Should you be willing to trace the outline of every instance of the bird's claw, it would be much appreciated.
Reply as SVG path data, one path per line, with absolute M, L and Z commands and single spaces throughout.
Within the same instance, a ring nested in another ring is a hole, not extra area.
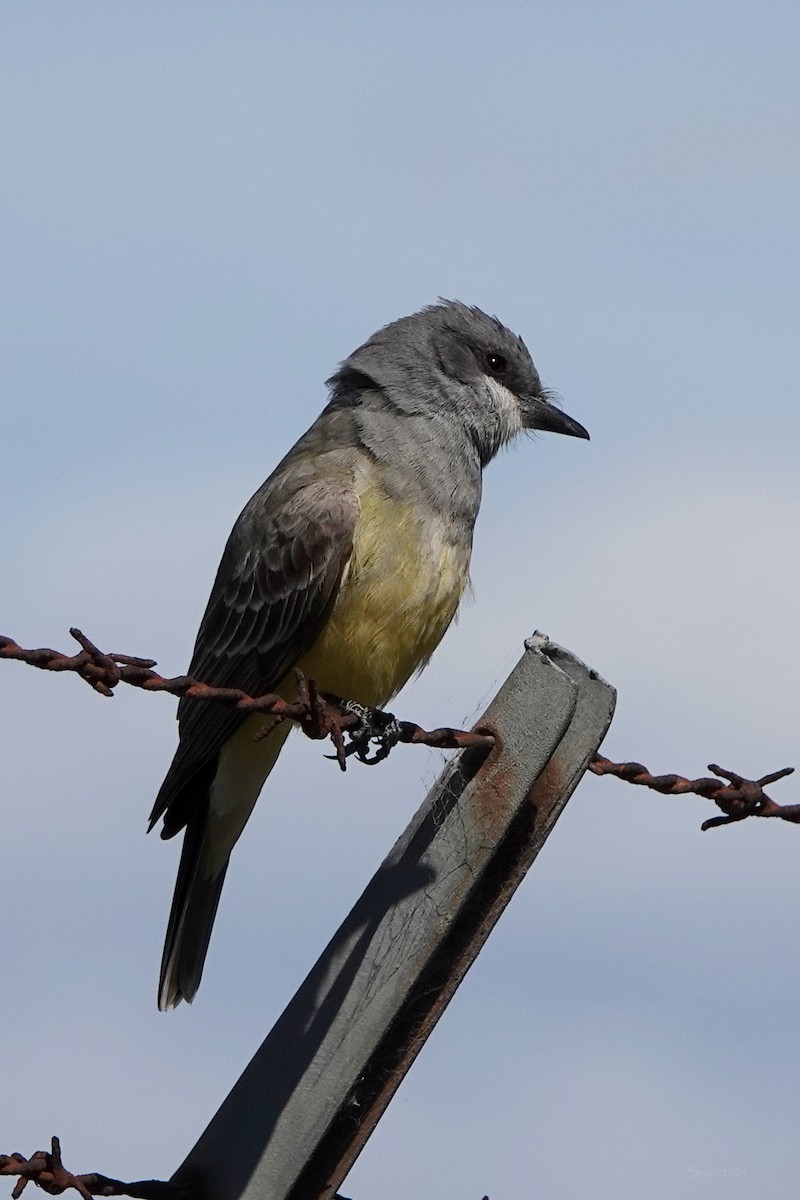
M 401 726 L 393 714 L 349 700 L 343 700 L 340 705 L 342 712 L 358 718 L 358 724 L 344 730 L 348 740 L 344 748 L 344 759 L 353 756 L 366 765 L 374 765 L 386 759 L 392 749 L 400 740 Z M 370 754 L 370 748 L 373 743 L 378 747 Z

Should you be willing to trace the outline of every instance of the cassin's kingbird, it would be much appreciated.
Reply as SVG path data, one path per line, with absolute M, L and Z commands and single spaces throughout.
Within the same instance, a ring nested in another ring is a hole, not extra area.
M 442 302 L 385 326 L 348 357 L 328 382 L 331 400 L 245 507 L 229 536 L 197 638 L 189 674 L 208 684 L 240 688 L 254 696 L 273 691 L 293 697 L 296 666 L 323 691 L 368 706 L 382 706 L 427 662 L 452 620 L 468 581 L 473 529 L 481 500 L 482 470 L 504 443 L 523 430 L 547 430 L 587 439 L 586 429 L 552 405 L 524 343 L 493 317 L 458 302 Z M 230 855 L 288 733 L 287 721 L 257 742 L 253 737 L 265 724 L 263 713 L 248 716 L 212 703 L 181 699 L 178 711 L 180 743 L 153 809 L 151 827 L 163 814 L 162 838 L 186 829 L 162 962 L 158 1007 L 169 1008 L 196 995 Z

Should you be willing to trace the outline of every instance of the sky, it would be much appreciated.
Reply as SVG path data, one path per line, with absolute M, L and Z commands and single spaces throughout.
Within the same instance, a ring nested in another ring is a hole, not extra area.
M 431 725 L 476 721 L 537 627 L 577 654 L 618 688 L 618 711 L 603 747 L 607 755 L 697 777 L 713 761 L 751 776 L 798 763 L 798 233 L 798 7 L 788 2 L 596 3 L 328 4 L 7 0 L 0 8 L 2 217 L 0 631 L 26 645 L 69 649 L 74 624 L 105 649 L 153 657 L 167 675 L 185 670 L 223 543 L 241 506 L 321 408 L 333 368 L 380 325 L 446 295 L 487 309 L 524 336 L 545 382 L 593 435 L 589 443 L 547 435 L 515 445 L 488 468 L 472 566 L 474 594 L 427 669 L 392 705 L 399 716 Z M 341 1189 L 355 1200 L 470 1199 L 624 1200 L 795 1195 L 799 1168 L 797 828 L 771 820 L 700 833 L 714 807 L 587 776 Z M 130 691 L 105 701 L 77 680 L 7 663 L 0 668 L 5 866 L 0 881 L 6 965 L 0 1003 L 6 1069 L 0 1095 L 0 1153 L 31 1152 L 59 1133 L 69 1168 L 126 1178 L 167 1177 L 179 1164 L 419 804 L 446 756 L 423 748 L 400 747 L 381 768 L 338 771 L 320 746 L 292 736 L 233 858 L 200 993 L 192 1007 L 156 1012 L 156 975 L 180 846 L 144 836 L 145 821 L 175 745 L 174 700 Z M 770 790 L 776 801 L 799 801 L 792 778 Z

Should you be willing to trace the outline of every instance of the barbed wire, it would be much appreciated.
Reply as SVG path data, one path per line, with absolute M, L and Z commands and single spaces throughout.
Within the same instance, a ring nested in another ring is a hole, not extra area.
M 20 661 L 43 670 L 75 672 L 100 694 L 109 697 L 120 682 L 148 691 L 166 692 L 176 696 L 227 704 L 245 712 L 262 712 L 267 718 L 261 737 L 286 718 L 297 723 L 309 739 L 331 738 L 342 770 L 351 754 L 371 765 L 385 759 L 395 743 L 422 744 L 443 749 L 492 748 L 497 737 L 488 727 L 467 731 L 445 726 L 428 732 L 414 722 L 396 720 L 392 714 L 369 712 L 370 721 L 365 722 L 365 709 L 319 693 L 314 682 L 296 671 L 298 699 L 291 702 L 272 692 L 255 698 L 241 689 L 211 686 L 190 676 L 164 677 L 155 671 L 156 660 L 103 652 L 76 627 L 69 630 L 82 649 L 72 656 L 49 648 L 24 649 L 10 637 L 0 636 L 0 658 Z M 770 817 L 800 824 L 800 805 L 778 805 L 762 789 L 794 772 L 788 767 L 752 780 L 711 763 L 708 768 L 717 778 L 705 777 L 693 780 L 677 774 L 654 775 L 639 762 L 616 762 L 597 754 L 587 768 L 597 775 L 607 775 L 669 795 L 695 794 L 713 801 L 724 815 L 704 821 L 701 830 L 734 823 L 750 817 Z
M 155 1180 L 145 1180 L 128 1183 L 97 1173 L 74 1175 L 63 1166 L 59 1137 L 54 1136 L 51 1141 L 51 1151 L 36 1151 L 29 1159 L 18 1153 L 0 1156 L 0 1176 L 17 1176 L 18 1180 L 12 1192 L 12 1200 L 18 1200 L 29 1181 L 52 1195 L 59 1195 L 68 1189 L 76 1189 L 85 1200 L 95 1196 L 127 1196 L 139 1200 L 190 1200 L 190 1191 L 168 1182 Z
M 167 1181 L 144 1180 L 127 1183 L 99 1173 L 73 1174 L 63 1166 L 60 1139 L 55 1135 L 51 1140 L 51 1151 L 36 1151 L 29 1159 L 18 1153 L 0 1156 L 0 1176 L 17 1176 L 18 1180 L 12 1192 L 12 1200 L 18 1200 L 28 1183 L 32 1183 L 52 1195 L 61 1195 L 65 1190 L 74 1189 L 86 1200 L 91 1200 L 91 1196 L 126 1196 L 138 1200 L 196 1200 L 196 1192 L 187 1187 Z M 337 1193 L 332 1200 L 348 1200 Z
M 427 731 L 414 722 L 398 721 L 390 713 L 368 714 L 379 717 L 377 723 L 364 720 L 367 710 L 319 693 L 314 682 L 296 670 L 297 700 L 288 701 L 273 692 L 254 697 L 239 688 L 214 687 L 188 675 L 166 678 L 155 671 L 156 660 L 102 651 L 78 629 L 73 627 L 69 632 L 83 649 L 72 656 L 49 648 L 24 649 L 10 637 L 0 635 L 0 658 L 19 661 L 44 670 L 75 673 L 103 696 L 111 697 L 118 684 L 123 683 L 148 691 L 164 692 L 179 697 L 223 703 L 247 713 L 262 713 L 269 718 L 259 736 L 263 736 L 283 720 L 294 720 L 308 737 L 317 740 L 331 737 L 340 767 L 345 770 L 347 758 L 353 755 L 369 765 L 382 761 L 396 743 L 421 744 L 443 749 L 490 748 L 496 743 L 493 733 L 487 729 L 468 731 L 447 727 Z M 344 743 L 345 733 L 351 739 Z
M 764 787 L 794 773 L 794 767 L 785 768 L 763 776 L 757 780 L 750 780 L 712 763 L 707 766 L 718 778 L 705 777 L 692 780 L 676 774 L 652 775 L 643 764 L 636 762 L 617 763 L 597 754 L 587 768 L 597 775 L 613 775 L 629 783 L 650 788 L 661 793 L 670 795 L 695 794 L 713 801 L 725 815 L 706 820 L 701 826 L 702 830 L 736 822 L 749 817 L 776 817 L 800 825 L 800 804 L 781 806 L 763 792 Z

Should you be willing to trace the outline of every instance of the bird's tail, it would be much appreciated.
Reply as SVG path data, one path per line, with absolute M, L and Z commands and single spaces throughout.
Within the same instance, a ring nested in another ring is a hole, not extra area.
M 243 739 L 233 738 L 243 749 L 248 760 L 240 764 L 230 761 L 228 747 L 223 748 L 214 778 L 202 786 L 202 793 L 192 797 L 162 958 L 158 1004 L 161 1011 L 174 1007 L 182 1000 L 191 1002 L 199 986 L 231 851 L 249 816 L 265 780 L 274 765 L 290 727 L 285 721 L 258 743 L 252 744 L 252 730 Z M 259 752 L 255 771 L 250 745 L 258 745 Z
M 192 1001 L 199 985 L 212 929 L 228 864 L 213 878 L 203 878 L 199 870 L 208 822 L 208 798 L 202 812 L 193 812 L 186 829 L 162 959 L 158 1005 L 161 1010 L 172 1008 L 182 1000 Z

